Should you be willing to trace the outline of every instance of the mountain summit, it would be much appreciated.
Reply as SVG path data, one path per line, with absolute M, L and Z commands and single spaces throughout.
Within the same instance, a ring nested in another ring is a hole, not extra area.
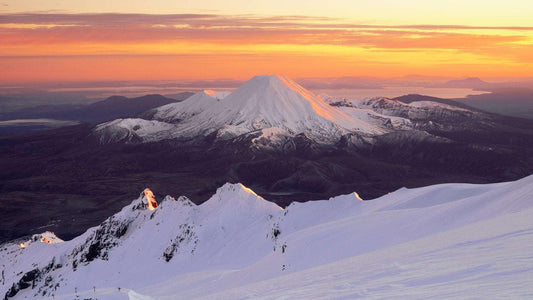
M 357 127 L 356 123 L 345 114 L 330 106 L 321 99 L 292 80 L 282 75 L 257 76 L 248 81 L 236 90 L 217 106 L 213 106 L 207 114 L 220 115 L 221 110 L 225 112 L 219 119 L 224 124 L 233 124 L 248 127 L 255 130 L 270 127 L 279 127 L 294 132 L 314 129 L 317 123 L 326 124 L 352 130 Z
M 222 130 L 235 136 L 243 133 L 272 128 L 286 132 L 291 135 L 304 133 L 320 140 L 338 139 L 341 135 L 351 131 L 360 130 L 367 131 L 371 126 L 361 121 L 351 117 L 326 103 L 321 99 L 292 80 L 282 75 L 264 75 L 255 77 L 248 81 L 221 101 L 216 102 L 201 113 L 185 122 L 184 129 L 188 132 L 194 134 L 206 133 L 215 130 Z

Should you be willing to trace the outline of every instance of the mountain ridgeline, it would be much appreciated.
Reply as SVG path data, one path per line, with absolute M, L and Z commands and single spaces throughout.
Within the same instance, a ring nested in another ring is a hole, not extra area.
M 33 106 L 11 111 L 0 113 L 0 120 L 27 119 L 37 119 L 42 118 L 60 120 L 65 120 L 96 124 L 102 122 L 104 122 L 118 118 L 134 116 L 147 110 L 167 104 L 182 101 L 194 94 L 188 92 L 184 92 L 175 95 L 171 98 L 156 94 L 142 96 L 140 97 L 129 98 L 122 96 L 112 96 L 100 101 L 85 105 L 53 104 Z
M 371 201 L 362 201 L 355 192 L 324 200 L 291 204 L 286 209 L 264 199 L 242 184 L 223 184 L 204 204 L 196 205 L 186 197 L 163 197 L 155 208 L 149 204 L 156 201 L 149 190 L 144 190 L 138 198 L 96 226 L 70 241 L 61 241 L 50 231 L 0 246 L 0 262 L 3 266 L 0 284 L 0 296 L 4 299 L 124 299 L 127 295 L 131 299 L 228 299 L 264 297 L 270 299 L 289 295 L 299 299 L 332 298 L 352 298 L 356 295 L 372 295 L 378 298 L 438 298 L 445 294 L 455 299 L 488 298 L 506 298 L 510 285 L 517 299 L 526 298 L 531 291 L 531 260 L 525 259 L 531 252 L 533 205 L 529 196 L 533 191 L 533 175 L 518 181 L 483 185 L 461 184 L 445 184 L 413 189 L 401 189 Z
M 97 224 L 125 205 L 132 194 L 148 186 L 160 194 L 186 195 L 196 204 L 204 202 L 218 187 L 227 182 L 241 182 L 259 194 L 283 207 L 294 201 L 306 201 L 356 191 L 365 199 L 373 199 L 402 187 L 414 187 L 447 182 L 487 183 L 520 179 L 533 173 L 533 121 L 501 116 L 438 99 L 401 99 L 375 98 L 360 100 L 340 99 L 314 94 L 285 76 L 256 76 L 229 94 L 222 94 L 211 91 L 200 92 L 183 101 L 152 108 L 128 118 L 121 118 L 94 126 L 82 125 L 26 135 L 1 138 L 1 145 L 2 209 L 10 213 L 1 222 L 0 237 L 6 239 L 39 232 L 36 228 L 43 226 L 66 238 L 72 237 Z

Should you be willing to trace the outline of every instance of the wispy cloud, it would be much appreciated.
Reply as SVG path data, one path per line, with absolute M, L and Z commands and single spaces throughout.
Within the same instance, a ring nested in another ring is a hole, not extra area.
M 99 62 L 103 66 L 109 63 L 108 56 L 120 55 L 114 62 L 123 61 L 121 68 L 129 68 L 130 62 L 140 63 L 127 56 L 143 56 L 144 66 L 142 71 L 149 71 L 151 66 L 165 67 L 165 61 L 150 55 L 175 55 L 169 60 L 195 68 L 194 64 L 209 62 L 208 68 L 223 71 L 221 64 L 239 65 L 241 72 L 251 65 L 268 70 L 291 66 L 307 72 L 313 65 L 310 61 L 319 62 L 333 74 L 347 66 L 364 65 L 366 69 L 375 73 L 394 68 L 399 75 L 404 67 L 406 73 L 423 72 L 425 67 L 446 68 L 453 64 L 486 70 L 496 65 L 515 64 L 514 70 L 523 71 L 527 69 L 519 65 L 533 63 L 533 27 L 523 26 L 500 26 L 496 27 L 434 24 L 392 25 L 368 24 L 356 24 L 340 18 L 302 16 L 271 16 L 204 14 L 115 14 L 18 13 L 0 15 L 0 56 L 5 64 L 11 59 L 11 68 L 15 68 L 15 58 L 26 57 L 32 60 L 24 62 L 30 67 L 37 60 L 52 57 L 57 66 L 60 62 L 67 66 L 79 64 L 82 58 L 75 62 L 66 58 L 100 56 L 100 60 L 91 57 L 92 64 L 87 64 L 87 69 Z
M 343 23 L 341 19 L 300 16 L 279 17 L 241 16 L 231 16 L 212 14 L 184 14 L 162 15 L 136 14 L 9 14 L 0 16 L 0 36 L 6 45 L 33 44 L 112 43 L 141 43 L 185 41 L 198 43 L 251 45 L 256 44 L 330 45 L 356 46 L 370 48 L 399 49 L 416 49 L 437 48 L 466 50 L 500 46 L 504 44 L 529 41 L 531 37 L 523 32 L 533 32 L 533 27 L 479 27 L 455 25 L 410 25 L 392 26 Z M 479 33 L 471 33 L 476 30 L 483 31 Z
M 306 28 L 334 28 L 357 29 L 371 28 L 378 29 L 406 29 L 429 30 L 473 30 L 471 29 L 533 31 L 533 26 L 493 26 L 438 25 L 433 24 L 421 25 L 392 25 L 358 24 L 348 23 L 342 19 L 338 18 L 307 16 L 267 16 L 243 15 L 197 14 L 130 14 L 108 13 L 92 14 L 23 13 L 19 14 L 8 14 L 0 15 L 0 24 L 43 24 L 76 25 L 103 27 L 122 25 L 138 26 L 142 27 L 157 24 L 164 25 L 187 24 L 192 27 L 201 28 L 206 28 L 223 26 L 228 27 L 272 27 L 281 28 L 302 26 Z

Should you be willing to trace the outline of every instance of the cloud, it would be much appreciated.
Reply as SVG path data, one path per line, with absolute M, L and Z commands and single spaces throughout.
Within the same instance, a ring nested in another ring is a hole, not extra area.
M 246 45 L 261 44 L 326 45 L 337 45 L 384 49 L 428 49 L 437 48 L 462 49 L 498 46 L 504 44 L 529 40 L 529 36 L 520 32 L 533 31 L 533 27 L 483 27 L 452 25 L 413 25 L 391 26 L 342 23 L 341 19 L 301 16 L 265 17 L 246 15 L 231 16 L 212 14 L 181 14 L 161 15 L 139 14 L 32 14 L 0 14 L 0 36 L 7 45 L 31 44 L 116 43 L 191 42 L 223 45 L 232 44 Z M 515 30 L 514 34 L 502 34 L 495 31 L 502 30 Z M 483 34 L 470 33 L 473 30 L 484 30 Z M 486 34 L 489 29 L 496 32 Z
M 532 48 L 533 27 L 521 26 L 498 27 L 432 24 L 426 25 L 383 25 L 350 23 L 343 19 L 323 17 L 198 14 L 167 14 L 163 15 L 106 13 L 101 14 L 31 13 L 0 14 L 0 61 L 14 69 L 22 69 L 22 64 L 29 68 L 53 65 L 65 72 L 62 76 L 68 78 L 70 72 L 81 65 L 96 78 L 99 70 L 93 70 L 96 65 L 104 68 L 112 65 L 123 74 L 141 73 L 148 74 L 165 74 L 158 78 L 169 77 L 175 70 L 167 69 L 169 65 L 183 65 L 203 79 L 215 72 L 226 73 L 229 66 L 242 74 L 249 74 L 251 66 L 261 73 L 298 70 L 295 74 L 313 73 L 320 66 L 320 72 L 354 74 L 354 68 L 362 68 L 356 74 L 368 72 L 375 74 L 412 72 L 425 74 L 429 65 L 435 74 L 456 72 L 457 66 L 463 66 L 464 73 L 479 69 L 487 72 L 505 66 L 508 73 L 519 71 L 525 74 L 532 73 L 521 64 L 533 63 Z M 355 84 L 350 81 L 331 81 L 328 86 L 341 87 Z M 371 89 L 378 86 L 364 84 Z M 161 55 L 172 55 L 168 59 Z M 309 80 L 308 85 L 317 84 Z
M 312 22 L 321 22 L 339 20 L 334 18 L 320 17 L 298 16 L 286 16 L 262 17 L 250 15 L 239 15 L 233 16 L 213 14 L 127 14 L 111 13 L 89 14 L 62 14 L 54 13 L 46 14 L 23 13 L 19 14 L 6 14 L 0 16 L 0 24 L 46 24 L 69 25 L 78 25 L 104 27 L 120 25 L 143 26 L 157 24 L 164 25 L 187 24 L 193 27 L 199 27 L 230 26 L 234 27 L 243 26 L 267 26 L 274 25 L 277 27 L 287 27 L 299 24 L 311 26 Z
M 533 26 L 494 26 L 438 25 L 384 25 L 347 23 L 344 19 L 325 17 L 303 16 L 273 16 L 239 15 L 201 14 L 131 14 L 109 13 L 87 14 L 43 13 L 17 13 L 0 15 L 0 24 L 9 24 L 72 25 L 102 27 L 110 27 L 124 25 L 142 27 L 156 25 L 167 25 L 186 24 L 193 28 L 230 27 L 279 28 L 314 28 L 333 29 L 337 28 L 348 29 L 382 29 L 437 30 L 504 30 L 533 31 Z

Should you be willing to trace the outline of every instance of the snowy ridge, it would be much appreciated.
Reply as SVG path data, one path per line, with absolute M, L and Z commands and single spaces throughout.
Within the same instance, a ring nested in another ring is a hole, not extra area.
M 219 100 L 223 99 L 228 96 L 228 95 L 232 93 L 230 91 L 226 91 L 204 90 L 203 92 L 216 99 Z
M 153 119 L 164 122 L 171 123 L 177 123 L 185 119 L 187 119 L 201 112 L 206 109 L 218 100 L 214 97 L 215 93 L 211 91 L 204 91 L 197 93 L 192 96 L 181 102 L 173 103 L 162 106 L 153 110 L 154 112 Z
M 97 125 L 94 130 L 94 131 L 98 133 L 98 138 L 100 142 L 104 144 L 116 141 L 133 142 L 153 142 L 162 140 L 168 138 L 168 132 L 174 129 L 174 125 L 164 122 L 147 120 L 135 118 L 130 118 L 126 119 L 119 119 Z
M 288 294 L 297 298 L 352 298 L 358 296 L 424 298 L 439 296 L 463 298 L 511 295 L 515 298 L 525 298 L 532 293 L 530 279 L 533 273 L 533 261 L 524 258 L 533 251 L 533 175 L 515 182 L 482 185 L 464 184 L 444 184 L 414 189 L 402 189 L 372 201 L 362 201 L 355 193 L 336 197 L 327 200 L 292 204 L 285 209 L 265 200 L 241 184 L 225 184 L 207 202 L 197 206 L 184 197 L 165 197 L 154 210 L 149 210 L 144 194 L 110 218 L 73 240 L 51 244 L 33 242 L 23 249 L 16 244 L 4 244 L 0 250 L 4 274 L 0 286 L 0 295 L 9 299 L 40 298 L 71 299 L 75 298 L 124 299 L 145 296 L 149 299 L 179 299 L 275 298 Z
M 410 120 L 430 120 L 436 117 L 439 118 L 451 118 L 459 116 L 472 117 L 481 117 L 481 114 L 467 109 L 432 101 L 417 101 L 407 104 L 398 100 L 381 97 L 375 97 L 373 98 L 358 100 L 346 100 L 327 99 L 328 103 L 340 107 L 348 107 L 354 109 L 363 109 L 370 110 L 385 116 L 401 117 Z
M 49 244 L 54 244 L 63 242 L 63 240 L 56 236 L 53 232 L 47 231 L 40 234 L 36 234 L 32 235 L 30 239 L 22 241 L 18 244 L 20 248 L 24 248 L 28 246 L 33 243 L 39 242 Z

